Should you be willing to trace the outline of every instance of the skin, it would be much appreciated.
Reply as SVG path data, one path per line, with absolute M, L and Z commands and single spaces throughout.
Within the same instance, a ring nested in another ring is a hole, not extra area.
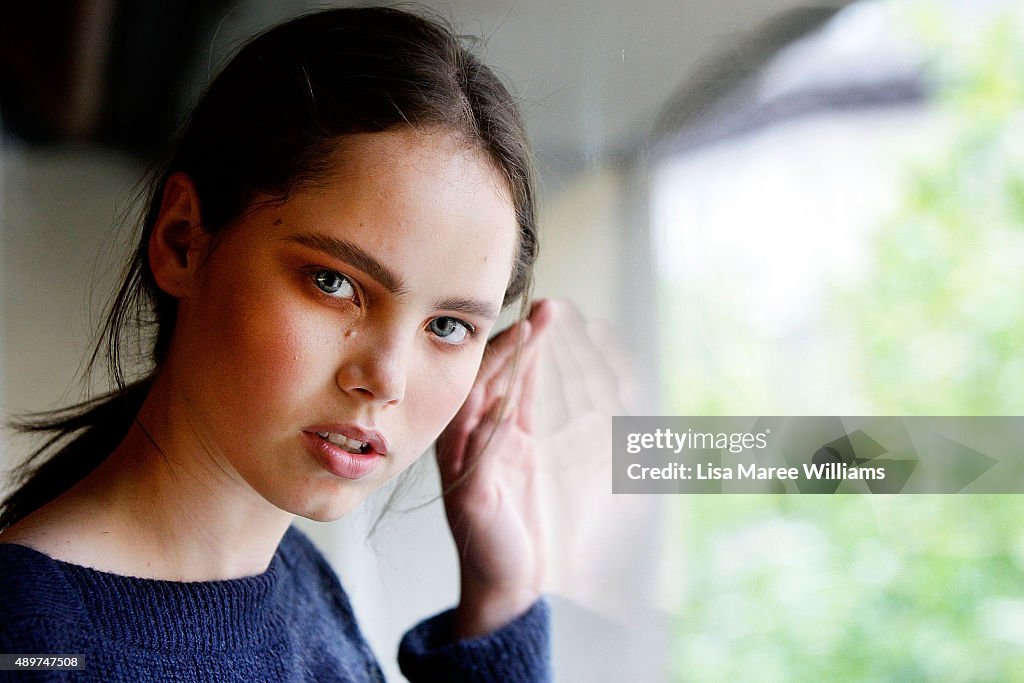
M 106 461 L 74 488 L 4 532 L 0 540 L 28 545 L 55 558 L 120 574 L 184 581 L 228 579 L 264 572 L 294 515 L 325 521 L 340 518 L 424 452 L 436 438 L 448 519 L 460 554 L 462 594 L 457 612 L 456 636 L 469 637 L 493 630 L 524 612 L 540 594 L 542 557 L 536 498 L 532 405 L 538 339 L 554 313 L 551 303 L 535 304 L 530 317 L 487 342 L 509 278 L 516 247 L 517 224 L 502 177 L 482 153 L 446 133 L 401 129 L 346 138 L 335 162 L 335 172 L 314 187 L 298 188 L 285 202 L 256 201 L 246 214 L 212 238 L 202 227 L 202 206 L 187 175 L 170 177 L 148 249 L 156 284 L 180 302 L 170 350 L 132 430 Z M 358 480 L 328 472 L 306 444 L 311 426 L 345 422 L 381 432 L 390 447 L 373 471 Z M 509 382 L 518 338 L 524 341 L 515 382 Z M 329 245 L 349 244 L 348 253 Z

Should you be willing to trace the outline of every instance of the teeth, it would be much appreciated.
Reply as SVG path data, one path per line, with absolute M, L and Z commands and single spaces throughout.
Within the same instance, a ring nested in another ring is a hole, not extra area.
M 341 447 L 351 453 L 357 454 L 363 452 L 367 445 L 366 443 L 346 437 L 340 434 L 329 432 L 316 432 L 319 437 L 328 441 L 333 444 Z

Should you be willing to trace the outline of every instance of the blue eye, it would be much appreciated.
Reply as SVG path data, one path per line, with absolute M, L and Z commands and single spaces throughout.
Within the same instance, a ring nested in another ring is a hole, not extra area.
M 457 319 L 450 317 L 443 316 L 431 320 L 428 325 L 428 329 L 435 335 L 445 343 L 455 345 L 463 342 L 471 330 L 470 326 Z
M 335 271 L 329 270 L 319 270 L 312 273 L 312 278 L 315 284 L 322 292 L 336 298 L 343 299 L 350 299 L 355 297 L 355 290 L 351 281 L 346 277 Z

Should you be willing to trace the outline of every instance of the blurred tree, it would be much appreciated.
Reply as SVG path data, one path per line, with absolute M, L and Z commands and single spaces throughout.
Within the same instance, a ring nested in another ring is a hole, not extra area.
M 840 496 L 687 496 L 685 505 L 677 505 L 677 550 L 685 559 L 686 587 L 679 596 L 673 666 L 677 681 L 1024 681 L 1024 544 L 1018 527 L 1024 508 L 1019 498 L 1003 496 Z
M 911 167 L 898 212 L 875 233 L 872 263 L 862 285 L 840 292 L 831 308 L 837 336 L 848 336 L 849 360 L 868 402 L 881 414 L 1021 414 L 1024 410 L 1024 357 L 1019 350 L 1024 334 L 1024 193 L 1024 40 L 1024 10 L 1010 7 L 968 31 L 944 3 L 914 3 L 907 11 L 930 57 L 930 75 L 944 134 L 934 140 L 930 154 Z
M 678 681 L 934 681 L 1024 681 L 1024 500 L 1020 496 L 679 496 L 669 547 L 677 566 L 670 593 L 677 616 L 673 668 Z M 834 343 L 875 414 L 1024 414 L 1024 355 L 1019 352 L 1024 330 L 1024 130 L 1024 8 L 1007 3 L 999 14 L 954 14 L 950 4 L 911 0 L 898 4 L 924 47 L 934 99 L 929 105 L 941 121 L 928 154 L 909 165 L 896 211 L 873 233 L 868 269 L 859 284 L 834 289 L 826 303 Z M 706 407 L 712 412 L 726 407 L 713 389 Z M 671 396 L 680 396 L 691 387 L 677 386 Z M 985 3 L 960 3 L 968 11 Z

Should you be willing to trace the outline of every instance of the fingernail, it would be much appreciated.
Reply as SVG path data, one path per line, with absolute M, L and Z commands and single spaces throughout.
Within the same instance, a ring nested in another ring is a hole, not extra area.
M 523 343 L 529 339 L 532 332 L 532 324 L 527 320 L 521 321 L 521 332 Z

